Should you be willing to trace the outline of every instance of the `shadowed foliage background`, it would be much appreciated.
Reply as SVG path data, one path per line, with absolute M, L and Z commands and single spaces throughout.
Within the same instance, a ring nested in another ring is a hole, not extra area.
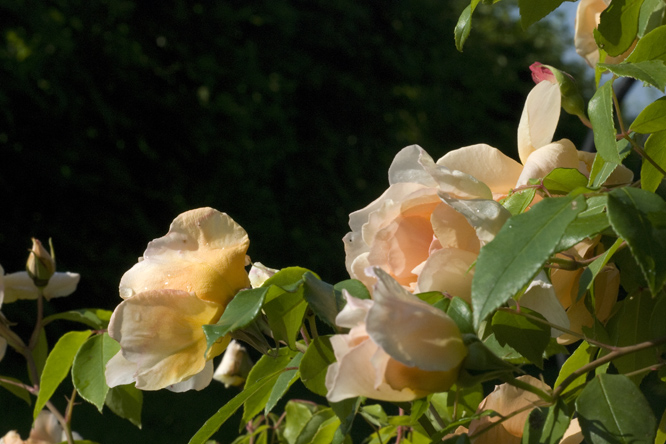
M 192 3 L 184 0 L 158 2 L 59 0 L 41 2 L 0 0 L 0 188 L 3 200 L 0 239 L 0 262 L 7 272 L 22 270 L 32 236 L 54 240 L 59 269 L 79 272 L 83 276 L 78 291 L 71 297 L 50 302 L 47 311 L 99 306 L 110 310 L 118 304 L 117 285 L 121 275 L 135 263 L 149 240 L 164 235 L 176 214 L 205 205 L 227 212 L 250 233 L 252 259 L 275 268 L 301 264 L 331 283 L 347 278 L 341 237 L 346 233 L 348 213 L 366 206 L 387 187 L 387 169 L 394 155 L 407 144 L 420 144 L 436 159 L 449 150 L 476 143 L 489 143 L 516 158 L 516 130 L 525 97 L 532 86 L 528 66 L 535 61 L 561 66 L 562 30 L 549 23 L 521 31 L 510 8 L 494 8 L 492 15 L 482 7 L 474 17 L 474 29 L 462 55 L 455 50 L 452 31 L 465 2 L 433 0 L 392 1 L 254 0 Z M 102 442 L 184 442 L 234 393 L 215 383 L 203 394 L 146 393 L 143 432 L 105 410 L 103 419 L 90 404 L 75 408 L 74 426 L 86 439 Z M 0 434 L 18 428 L 27 437 L 30 408 L 0 388 Z M 30 332 L 34 307 L 28 301 L 2 307 L 19 332 Z M 0 374 L 24 377 L 17 354 L 10 351 L 0 365 Z M 578 144 L 585 129 L 567 116 L 559 128 Z M 54 325 L 48 336 L 51 346 L 70 324 Z M 237 421 L 230 420 L 227 433 L 235 434 Z M 62 407 L 67 389 L 54 399 Z

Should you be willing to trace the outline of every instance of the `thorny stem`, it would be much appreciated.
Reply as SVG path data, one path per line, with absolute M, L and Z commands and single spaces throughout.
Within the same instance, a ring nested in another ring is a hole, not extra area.
M 474 440 L 475 438 L 488 431 L 492 428 L 499 425 L 503 422 L 508 420 L 517 415 L 525 411 L 532 410 L 535 406 L 531 404 L 523 407 L 507 415 L 502 417 L 497 421 L 492 422 L 486 427 L 470 435 L 469 436 L 470 441 Z
M 576 379 L 580 376 L 602 365 L 620 357 L 646 349 L 651 348 L 666 343 L 666 337 L 656 339 L 629 346 L 621 347 L 615 347 L 614 350 L 604 356 L 593 361 L 581 367 L 573 372 L 559 385 L 554 389 L 552 395 L 554 399 L 557 399 L 568 386 Z
M 617 347 L 599 342 L 593 339 L 585 337 L 583 334 L 575 332 L 571 330 L 550 322 L 544 319 L 520 311 L 505 307 L 503 307 L 498 310 L 509 312 L 520 315 L 536 322 L 538 322 L 565 333 L 586 341 L 592 345 L 612 351 L 617 350 Z

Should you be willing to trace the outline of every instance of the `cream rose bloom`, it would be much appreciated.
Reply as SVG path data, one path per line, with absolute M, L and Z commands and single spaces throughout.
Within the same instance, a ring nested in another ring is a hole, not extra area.
M 521 444 L 525 424 L 533 407 L 537 407 L 546 405 L 544 401 L 536 395 L 508 384 L 503 384 L 496 387 L 479 405 L 477 412 L 481 412 L 485 410 L 492 410 L 504 417 L 520 411 L 509 419 L 495 426 L 491 425 L 500 420 L 500 416 L 491 417 L 487 416 L 472 420 L 469 425 L 469 431 L 462 427 L 456 430 L 456 434 L 467 433 L 471 435 L 487 429 L 487 431 L 480 434 L 475 438 L 470 440 L 472 444 Z M 573 419 L 560 442 L 568 444 L 577 444 L 583 442 L 583 437 L 577 419 Z M 529 384 L 546 392 L 550 391 L 550 386 L 531 376 L 519 376 L 518 380 Z
M 599 25 L 601 13 L 610 5 L 611 0 L 580 0 L 577 10 L 575 24 L 574 45 L 578 54 L 585 59 L 589 66 L 594 67 L 599 61 L 600 56 L 598 47 L 594 37 L 593 32 Z M 611 64 L 621 63 L 633 50 L 636 42 L 624 53 L 618 56 L 612 57 L 607 57 L 604 62 Z
M 53 444 L 60 443 L 67 440 L 67 436 L 53 414 L 43 409 L 39 414 L 30 432 L 28 440 L 22 440 L 19 434 L 15 431 L 8 432 L 4 437 L 0 438 L 0 444 Z M 82 439 L 80 435 L 74 432 L 73 434 L 75 439 L 80 440 Z
M 347 304 L 336 318 L 336 325 L 350 329 L 348 334 L 332 336 L 331 342 L 337 361 L 329 366 L 326 377 L 327 397 L 329 401 L 334 402 L 353 397 L 362 396 L 385 401 L 409 401 L 434 393 L 448 390 L 456 381 L 461 364 L 468 353 L 456 323 L 442 311 L 422 301 L 408 292 L 393 279 L 379 268 L 369 270 L 377 279 L 372 300 L 357 299 L 344 291 Z
M 145 390 L 168 388 L 174 391 L 205 388 L 213 377 L 212 359 L 223 352 L 230 338 L 226 337 L 208 350 L 202 326 L 217 323 L 226 306 L 239 290 L 251 286 L 245 268 L 249 240 L 246 231 L 227 215 L 209 207 L 184 212 L 173 221 L 166 235 L 149 243 L 144 255 L 137 264 L 124 274 L 120 283 L 120 294 L 124 301 L 114 310 L 108 329 L 110 336 L 120 343 L 121 351 L 108 362 L 106 369 L 106 381 L 110 387 L 136 382 L 136 387 Z

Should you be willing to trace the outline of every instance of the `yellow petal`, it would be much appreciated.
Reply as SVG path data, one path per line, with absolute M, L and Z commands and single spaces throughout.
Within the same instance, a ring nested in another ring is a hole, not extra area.
M 544 177 L 556 168 L 572 168 L 577 169 L 579 165 L 579 161 L 577 151 L 572 142 L 566 139 L 546 145 L 535 151 L 527 158 L 523 171 L 517 183 L 517 187 L 527 184 L 530 179 L 538 179 Z M 548 83 L 542 81 L 539 85 Z
M 578 6 L 575 22 L 574 44 L 577 53 L 586 60 L 589 66 L 594 67 L 599 60 L 599 54 L 598 47 L 594 38 L 593 31 L 598 26 L 601 12 L 605 10 L 610 2 L 610 0 L 581 0 Z
M 583 442 L 584 438 L 578 419 L 579 418 L 575 418 L 571 420 L 571 421 L 560 442 L 560 444 L 578 444 Z
M 157 390 L 185 380 L 197 374 L 203 370 L 207 360 L 204 354 L 208 345 L 201 326 L 214 323 L 219 319 L 223 310 L 222 306 L 199 299 L 194 294 L 176 290 L 153 290 L 138 294 L 122 302 L 113 313 L 109 326 L 109 335 L 120 343 L 123 357 L 137 367 L 133 377 L 136 381 L 136 387 L 145 390 Z M 228 342 L 228 338 L 209 352 L 209 359 L 221 353 Z
M 149 243 L 142 260 L 123 275 L 120 285 L 121 297 L 126 298 L 147 290 L 172 289 L 195 293 L 200 299 L 226 305 L 241 288 L 249 287 L 249 279 L 244 267 L 249 240 L 246 231 L 227 215 L 210 208 L 203 208 L 182 213 L 172 223 L 169 232 L 163 237 Z
M 528 95 L 520 120 L 518 130 L 518 151 L 521 162 L 526 165 L 527 160 L 533 152 L 550 143 L 554 134 L 559 118 L 561 106 L 561 96 L 558 84 L 554 84 L 549 82 L 539 82 Z
M 522 170 L 522 166 L 516 161 L 505 155 L 497 149 L 485 144 L 479 144 L 460 148 L 449 152 L 437 161 L 438 165 L 446 166 L 449 169 L 461 171 L 474 177 L 488 186 L 493 194 L 506 194 L 514 187 Z
M 372 340 L 393 358 L 410 367 L 415 367 L 429 371 L 448 371 L 458 367 L 467 354 L 460 332 L 455 322 L 442 311 L 422 301 L 417 297 L 409 293 L 385 272 L 377 267 L 372 269 L 378 280 L 373 293 L 374 303 L 367 314 L 366 329 Z

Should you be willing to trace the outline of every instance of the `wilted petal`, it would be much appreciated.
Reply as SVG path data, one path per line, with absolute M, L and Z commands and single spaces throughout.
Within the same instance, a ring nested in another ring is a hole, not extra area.
M 212 361 L 208 361 L 202 371 L 186 380 L 167 387 L 167 389 L 173 392 L 184 392 L 190 390 L 195 390 L 200 391 L 209 385 L 213 377 L 214 371 L 214 366 Z
M 457 170 L 470 175 L 482 182 L 489 187 L 493 194 L 505 194 L 514 187 L 522 171 L 522 165 L 504 154 L 500 150 L 485 144 L 477 144 L 450 151 L 437 161 L 438 165 L 444 166 L 452 170 Z
M 576 149 L 572 142 L 566 139 L 546 145 L 535 151 L 530 155 L 526 162 L 522 173 L 516 185 L 521 186 L 527 184 L 530 179 L 536 179 L 544 177 L 556 168 L 570 168 L 577 169 L 579 165 L 578 154 Z M 539 85 L 548 83 L 542 82 Z
M 138 294 L 122 302 L 114 312 L 109 325 L 109 335 L 121 344 L 123 358 L 137 366 L 134 375 L 137 388 L 147 390 L 157 390 L 183 381 L 203 371 L 207 360 L 204 355 L 207 345 L 202 326 L 215 323 L 224 311 L 222 306 L 198 299 L 194 294 L 175 290 L 154 290 Z M 228 338 L 223 343 L 217 344 L 209 352 L 209 358 L 220 354 L 228 342 Z M 112 372 L 113 380 L 123 379 L 117 373 Z M 118 361 L 113 361 L 112 367 L 117 372 Z
M 559 120 L 561 105 L 561 96 L 559 85 L 548 82 L 541 82 L 536 85 L 528 95 L 521 117 L 518 129 L 518 149 L 520 160 L 523 165 L 527 166 L 527 159 L 537 150 L 551 142 Z
M 202 208 L 183 213 L 173 221 L 167 234 L 149 243 L 142 260 L 123 275 L 120 284 L 120 293 L 124 299 L 146 290 L 161 289 L 173 289 L 196 293 L 200 299 L 224 305 L 241 289 L 250 285 L 245 268 L 246 252 L 250 242 L 245 230 L 227 215 L 210 208 Z
M 535 311 L 542 315 L 549 322 L 567 329 L 570 327 L 569 320 L 564 308 L 558 299 L 554 287 L 548 280 L 545 272 L 541 271 L 533 281 L 529 285 L 526 291 L 521 297 L 519 301 L 520 305 Z M 551 331 L 551 336 L 556 337 L 562 334 L 562 331 L 552 328 Z
M 477 259 L 478 254 L 458 249 L 450 248 L 445 248 L 432 253 L 420 271 L 417 283 L 416 293 L 432 291 L 437 291 L 462 298 L 467 302 L 471 304 L 471 287 L 474 271 L 471 267 Z
M 458 367 L 467 353 L 458 328 L 454 321 L 442 311 L 422 301 L 407 291 L 381 269 L 373 267 L 372 271 L 378 279 L 373 295 L 374 303 L 368 313 L 366 324 L 366 329 L 372 340 L 393 358 L 410 367 L 415 367 L 429 371 L 448 371 Z

